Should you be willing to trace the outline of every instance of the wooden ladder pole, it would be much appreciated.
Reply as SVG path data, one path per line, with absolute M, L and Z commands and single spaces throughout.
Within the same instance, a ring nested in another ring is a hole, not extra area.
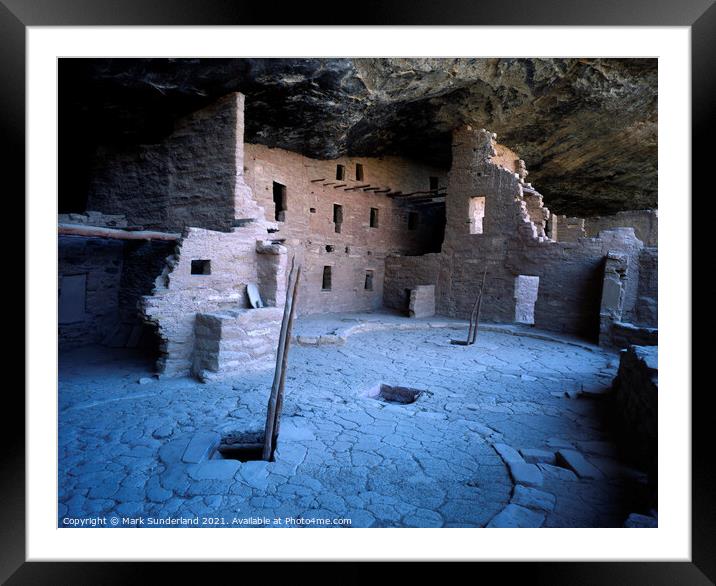
M 285 380 L 286 376 L 292 328 L 295 312 L 297 306 L 298 288 L 298 284 L 300 280 L 301 268 L 299 264 L 296 274 L 291 303 L 286 338 L 283 355 L 280 381 L 278 390 L 277 403 L 274 420 L 270 458 L 272 458 L 277 445 L 277 441 L 280 429 L 280 421 L 283 407 L 284 399 Z
M 483 276 L 481 286 L 478 299 L 476 314 L 475 319 L 475 324 L 472 337 L 470 344 L 474 343 L 476 338 L 481 308 L 486 277 L 487 269 L 484 269 Z
M 292 297 L 292 289 L 294 282 L 295 260 L 294 255 L 288 279 L 286 298 L 279 339 L 275 369 L 272 387 L 267 408 L 267 415 L 265 428 L 263 457 L 264 461 L 269 459 L 271 451 L 271 443 L 273 435 L 273 428 L 278 397 L 278 392 L 281 376 L 281 369 L 283 362 L 283 357 L 286 341 L 286 334 L 288 325 L 290 310 L 290 304 Z

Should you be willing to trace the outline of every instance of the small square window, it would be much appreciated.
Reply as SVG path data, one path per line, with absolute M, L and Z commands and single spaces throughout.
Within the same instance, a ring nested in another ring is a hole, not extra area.
M 338 164 L 336 168 L 336 179 L 341 181 L 345 179 L 345 167 L 346 166 Z
M 379 209 L 377 208 L 370 208 L 370 227 L 377 228 L 379 224 Z
M 322 290 L 331 290 L 332 286 L 332 270 L 331 266 L 324 266 L 323 270 L 322 283 Z
M 191 275 L 211 275 L 211 260 L 191 260 Z
M 359 163 L 356 164 L 355 172 L 355 176 L 357 181 L 364 181 L 363 165 Z

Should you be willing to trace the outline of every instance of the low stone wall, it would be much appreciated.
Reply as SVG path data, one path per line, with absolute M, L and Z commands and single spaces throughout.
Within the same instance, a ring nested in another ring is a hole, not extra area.
M 621 353 L 619 372 L 614 380 L 615 400 L 618 418 L 622 428 L 625 451 L 648 473 L 651 485 L 655 485 L 657 478 L 658 412 L 658 346 L 630 346 Z
M 551 224 L 551 230 L 550 235 L 553 240 L 561 242 L 577 242 L 579 239 L 587 236 L 585 228 L 585 220 L 581 218 L 569 217 L 562 215 L 552 215 Z
M 412 318 L 421 318 L 435 316 L 435 285 L 420 285 L 411 290 L 410 294 L 409 309 L 409 316 Z
M 642 249 L 639 256 L 639 265 L 638 288 L 634 305 L 625 313 L 624 320 L 642 326 L 654 328 L 658 327 L 658 249 L 653 247 Z
M 266 307 L 255 309 L 236 309 L 207 314 L 197 313 L 194 329 L 194 347 L 192 373 L 202 381 L 211 380 L 244 374 L 251 371 L 263 370 L 274 367 L 283 311 L 281 307 Z
M 162 340 L 161 356 L 157 364 L 158 372 L 167 375 L 183 375 L 191 373 L 193 361 L 195 316 L 199 314 L 209 314 L 248 308 L 246 289 L 247 283 L 257 283 L 265 298 L 283 304 L 284 299 L 279 297 L 284 290 L 285 273 L 279 271 L 268 280 L 268 272 L 272 269 L 282 271 L 286 265 L 286 251 L 284 247 L 267 244 L 264 240 L 267 234 L 264 225 L 256 222 L 228 233 L 192 228 L 186 229 L 173 257 L 168 260 L 163 273 L 156 280 L 153 294 L 142 298 L 142 308 L 146 320 L 158 326 L 158 333 Z M 259 278 L 258 264 L 263 266 L 262 274 L 267 283 L 265 288 Z
M 83 225 L 116 228 L 127 227 L 127 218 L 122 214 L 115 214 L 113 215 L 95 211 L 88 211 L 83 213 L 76 213 L 58 214 L 58 224 L 79 224 Z
M 111 335 L 119 322 L 120 288 L 124 248 L 122 242 L 110 240 L 72 236 L 59 236 L 58 241 L 58 274 L 59 308 L 58 340 L 61 349 L 65 349 L 90 344 L 103 343 L 107 337 Z
M 428 254 L 421 256 L 408 256 L 392 255 L 385 258 L 385 281 L 383 287 L 383 307 L 408 312 L 410 301 L 410 291 L 421 285 L 437 285 L 442 254 Z
M 626 348 L 631 345 L 646 346 L 654 346 L 658 345 L 658 329 L 639 326 L 630 323 L 616 322 L 612 325 L 611 340 L 611 345 L 620 348 Z
M 588 237 L 596 237 L 601 231 L 621 227 L 633 227 L 636 235 L 647 247 L 654 247 L 658 246 L 658 210 L 636 210 L 632 211 L 622 211 L 610 216 L 584 218 L 584 228 Z

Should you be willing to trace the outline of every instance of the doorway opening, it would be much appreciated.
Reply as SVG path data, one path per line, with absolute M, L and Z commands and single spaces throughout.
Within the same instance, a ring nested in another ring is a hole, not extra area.
M 534 308 L 538 297 L 539 277 L 534 276 L 518 275 L 515 280 L 514 299 L 515 297 L 515 322 L 530 325 L 534 325 Z

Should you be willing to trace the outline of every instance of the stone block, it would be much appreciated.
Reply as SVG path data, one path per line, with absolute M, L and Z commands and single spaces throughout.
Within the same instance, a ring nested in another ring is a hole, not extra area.
M 554 464 L 556 460 L 554 452 L 537 449 L 521 449 L 520 452 L 526 462 L 535 464 L 541 462 L 549 464 Z
M 215 432 L 201 432 L 194 435 L 189 442 L 182 456 L 182 461 L 188 463 L 199 463 L 209 458 L 214 451 L 219 445 L 221 438 L 219 434 Z
M 189 476 L 195 480 L 229 480 L 233 479 L 240 467 L 241 463 L 237 460 L 207 460 L 199 464 L 192 465 L 187 468 Z
M 575 450 L 561 449 L 557 453 L 557 459 L 558 463 L 563 465 L 574 471 L 580 478 L 593 479 L 603 478 L 602 472 L 595 466 L 586 460 L 586 458 L 579 452 Z
M 543 476 L 539 469 L 536 465 L 523 462 L 510 462 L 508 464 L 511 476 L 516 484 L 523 484 L 529 486 L 541 486 L 543 483 Z
M 555 497 L 553 494 L 525 486 L 521 485 L 516 485 L 512 496 L 511 503 L 531 509 L 544 511 L 548 512 L 554 510 L 555 504 Z
M 494 443 L 493 446 L 505 463 L 509 464 L 514 463 L 524 463 L 525 461 L 515 449 L 505 444 L 499 443 Z
M 533 510 L 514 504 L 509 504 L 489 522 L 487 528 L 534 528 L 541 527 L 545 519 L 545 513 Z

